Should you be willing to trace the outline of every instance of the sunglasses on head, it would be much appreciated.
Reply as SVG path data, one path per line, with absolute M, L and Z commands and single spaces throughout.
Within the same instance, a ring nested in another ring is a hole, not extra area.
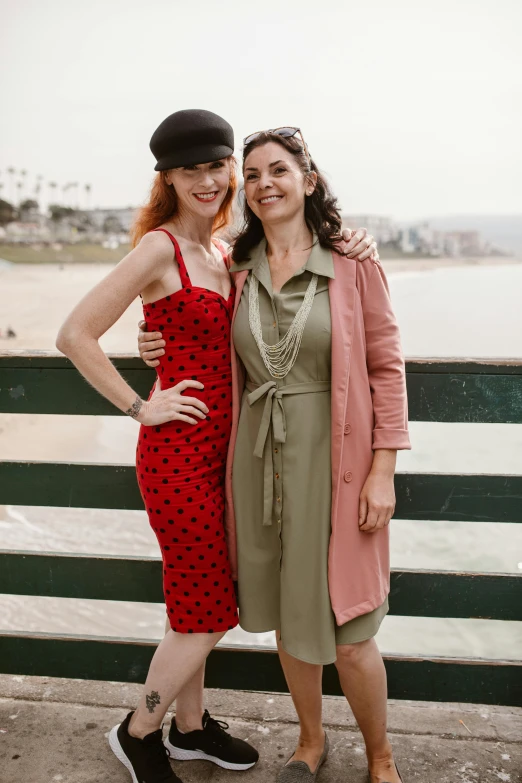
M 311 169 L 311 160 L 309 155 L 307 146 L 300 128 L 288 126 L 274 129 L 268 129 L 261 131 L 255 132 L 244 138 L 243 143 L 245 147 L 265 133 L 269 133 L 280 136 L 284 138 L 292 138 L 299 133 L 300 138 L 307 160 L 310 171 Z

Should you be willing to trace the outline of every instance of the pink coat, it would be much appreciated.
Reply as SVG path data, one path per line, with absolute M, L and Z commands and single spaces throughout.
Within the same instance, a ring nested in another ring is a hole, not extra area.
M 381 605 L 389 592 L 389 527 L 373 533 L 360 532 L 358 525 L 360 492 L 371 468 L 374 449 L 410 449 L 404 363 L 397 324 L 392 310 L 386 278 L 380 263 L 371 261 L 358 262 L 333 253 L 335 278 L 328 280 L 332 323 L 331 435 L 332 493 L 331 530 L 328 569 L 330 598 L 336 621 L 340 625 Z M 233 459 L 244 381 L 244 371 L 232 344 L 233 422 L 226 471 L 226 529 L 233 576 L 237 578 L 236 532 L 232 488 Z M 249 270 L 235 274 L 236 296 L 233 320 L 236 315 L 244 284 Z

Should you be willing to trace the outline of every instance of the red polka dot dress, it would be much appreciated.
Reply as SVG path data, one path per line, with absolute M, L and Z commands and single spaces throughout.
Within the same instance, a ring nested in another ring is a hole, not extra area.
M 232 393 L 231 384 L 230 328 L 234 299 L 234 289 L 226 301 L 218 292 L 192 285 L 177 240 L 165 230 L 173 243 L 183 288 L 179 292 L 142 306 L 148 331 L 161 331 L 166 342 L 165 353 L 156 369 L 163 390 L 169 388 L 186 379 L 194 379 L 205 385 L 203 390 L 188 388 L 185 394 L 204 400 L 209 410 L 209 414 L 195 425 L 176 420 L 157 426 L 141 426 L 137 447 L 137 472 L 138 482 L 151 525 L 158 539 L 162 552 L 164 593 L 170 625 L 178 633 L 210 633 L 231 629 L 238 624 L 237 608 L 224 532 L 224 474 L 231 424 Z

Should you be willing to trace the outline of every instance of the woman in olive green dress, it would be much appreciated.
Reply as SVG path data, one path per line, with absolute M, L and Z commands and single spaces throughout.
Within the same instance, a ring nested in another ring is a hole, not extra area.
M 236 314 L 233 331 L 235 349 L 246 370 L 247 380 L 243 398 L 233 462 L 233 490 L 237 532 L 238 570 L 242 629 L 258 634 L 270 629 L 279 629 L 281 648 L 295 658 L 311 664 L 331 664 L 337 660 L 336 645 L 359 642 L 374 636 L 389 607 L 387 599 L 376 610 L 336 627 L 328 590 L 328 549 L 330 540 L 332 483 L 330 459 L 331 449 L 331 322 L 328 281 L 334 277 L 332 253 L 320 246 L 315 235 L 308 259 L 284 284 L 279 291 L 274 291 L 264 239 L 250 254 L 249 260 L 231 267 L 232 272 L 250 270 Z M 249 303 L 252 276 L 258 281 L 257 292 L 263 336 L 268 344 L 275 345 L 286 334 L 302 304 L 305 293 L 314 275 L 318 277 L 313 303 L 305 325 L 295 362 L 286 376 L 276 379 L 276 388 L 281 400 L 281 407 L 268 398 L 263 386 L 273 379 L 264 363 L 249 325 Z M 268 438 L 274 441 L 273 448 L 266 448 Z
M 231 272 L 236 274 L 237 294 L 232 336 L 243 390 L 229 458 L 235 522 L 240 623 L 246 631 L 259 633 L 277 629 L 279 655 L 300 721 L 300 741 L 295 753 L 279 774 L 278 781 L 313 781 L 329 749 L 321 723 L 321 665 L 334 662 L 365 739 L 372 783 L 400 783 L 386 731 L 386 680 L 382 659 L 373 639 L 389 607 L 386 590 L 372 608 L 339 625 L 332 607 L 329 586 L 329 552 L 332 530 L 332 477 L 331 450 L 332 316 L 329 289 L 335 277 L 333 254 L 341 223 L 336 204 L 302 141 L 283 128 L 283 133 L 263 132 L 245 140 L 243 171 L 245 182 L 245 228 L 234 244 Z M 365 507 L 358 528 L 369 536 L 388 525 L 394 509 L 393 478 L 397 448 L 410 447 L 403 428 L 395 441 L 374 451 L 370 475 L 363 490 Z M 397 383 L 403 385 L 403 370 L 399 369 Z M 344 482 L 351 482 L 351 473 L 344 472 Z

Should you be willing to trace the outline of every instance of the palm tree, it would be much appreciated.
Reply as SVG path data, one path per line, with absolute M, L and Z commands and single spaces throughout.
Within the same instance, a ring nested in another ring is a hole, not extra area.
M 68 205 L 70 208 L 74 208 L 74 192 L 75 184 L 74 182 L 70 182 L 66 185 L 67 190 L 70 194 L 69 197 L 69 201 Z
M 22 178 L 21 183 L 22 181 L 22 190 L 21 197 L 23 198 L 25 194 L 25 189 L 27 173 L 27 169 L 26 171 L 25 169 L 20 171 L 20 174 Z
M 54 203 L 55 199 L 54 195 L 57 187 L 57 183 L 54 181 L 50 181 L 52 182 L 48 182 L 49 194 L 49 205 L 53 203 Z
M 74 209 L 78 210 L 79 208 L 78 195 L 78 191 L 79 183 L 75 181 L 75 182 L 70 183 L 73 192 L 72 195 L 73 196 L 72 201 L 73 201 L 72 205 Z
M 16 173 L 16 171 L 14 167 L 8 167 L 7 171 L 9 175 L 10 181 L 9 185 L 10 195 L 11 202 L 14 204 L 14 176 Z
M 41 189 L 41 185 L 39 181 L 37 181 L 37 182 L 34 189 L 34 199 L 38 205 L 38 213 L 42 212 L 41 211 L 40 196 Z
M 19 180 L 16 184 L 17 192 L 18 190 L 17 196 L 17 200 L 18 206 L 20 206 L 22 199 L 23 182 Z
M 86 199 L 86 209 L 90 209 L 90 197 L 92 188 L 91 184 L 87 183 L 84 186 L 85 193 Z

